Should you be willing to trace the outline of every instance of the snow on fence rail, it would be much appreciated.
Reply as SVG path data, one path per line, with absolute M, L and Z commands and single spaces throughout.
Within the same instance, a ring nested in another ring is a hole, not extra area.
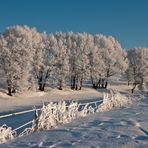
M 89 104 L 90 105 L 91 104 L 95 104 L 95 106 L 98 102 L 99 103 L 103 101 L 101 100 L 97 101 L 94 101 L 86 103 L 80 103 L 79 106 L 86 106 L 84 105 Z
M 32 120 L 28 122 L 12 130 L 16 131 L 32 123 L 34 121 Z
M 31 110 L 27 110 L 19 112 L 12 113 L 4 115 L 2 115 L 1 114 L 0 119 L 8 117 L 13 117 L 11 116 L 19 115 L 31 112 L 35 111 L 36 109 L 29 109 Z M 40 110 L 41 109 L 39 109 L 36 110 Z

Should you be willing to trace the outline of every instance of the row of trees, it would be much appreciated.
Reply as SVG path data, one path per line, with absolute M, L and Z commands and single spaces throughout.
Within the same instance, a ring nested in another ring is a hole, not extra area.
M 71 89 L 77 90 L 81 90 L 83 82 L 90 79 L 94 88 L 107 88 L 109 78 L 114 75 L 118 73 L 123 73 L 127 70 L 128 64 L 127 54 L 121 47 L 117 40 L 116 40 L 111 36 L 106 37 L 98 34 L 93 36 L 93 35 L 86 33 L 72 33 L 74 32 L 52 34 L 40 33 L 34 28 L 30 28 L 27 26 L 16 26 L 7 28 L 4 32 L 0 34 L 0 67 L 3 71 L 7 86 L 9 95 L 16 91 L 22 91 L 37 87 L 39 90 L 44 91 L 45 87 L 50 81 L 50 80 L 54 81 L 58 88 L 62 91 L 64 84 L 70 85 Z

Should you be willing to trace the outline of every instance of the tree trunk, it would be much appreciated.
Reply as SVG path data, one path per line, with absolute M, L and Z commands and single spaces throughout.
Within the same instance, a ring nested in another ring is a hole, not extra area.
M 100 88 L 101 83 L 101 79 L 100 78 L 96 86 L 96 90 L 98 88 Z
M 42 91 L 42 86 L 43 85 L 39 84 L 39 90 Z
M 95 88 L 95 84 L 92 76 L 91 77 L 92 87 Z
M 12 93 L 16 94 L 14 93 L 16 93 L 16 89 L 14 87 L 12 90 Z
M 107 81 L 104 80 L 105 83 L 104 86 L 105 84 L 104 88 L 106 89 L 108 85 L 108 80 L 110 76 L 110 64 L 109 67 L 107 71 L 106 80 Z
M 41 91 L 44 91 L 45 89 L 45 81 L 42 85 L 42 87 Z
M 127 85 L 128 83 L 128 87 L 130 85 L 130 81 L 128 81 Z
M 47 80 L 43 81 L 43 76 L 41 76 L 38 78 L 38 82 L 39 88 L 38 90 L 43 91 L 45 90 L 45 84 L 46 86 L 45 81 Z
M 45 90 L 46 79 L 48 78 L 49 71 L 47 71 L 45 77 L 44 76 L 42 69 L 40 72 L 39 70 L 39 75 L 37 76 L 38 82 L 38 86 L 39 86 L 38 90 L 43 91 Z
M 10 86 L 8 86 L 8 95 L 11 96 L 12 96 L 12 90 Z
M 94 82 L 93 87 L 95 90 L 96 88 L 96 84 Z
M 75 84 L 76 82 L 75 86 L 75 90 L 78 90 L 78 81 L 79 83 L 78 79 L 78 75 L 77 74 L 76 79 Z
M 76 81 L 76 77 L 74 75 L 72 78 L 72 82 L 71 89 L 75 89 Z
M 133 88 L 131 89 L 131 93 L 134 93 L 134 91 L 137 85 L 135 82 L 133 85 Z
M 104 88 L 104 81 L 106 80 L 102 79 L 101 84 L 101 88 Z
M 71 90 L 73 87 L 73 77 L 71 75 Z
M 105 90 L 107 88 L 108 84 L 108 80 L 106 80 L 105 85 Z
M 39 90 L 42 91 L 42 75 L 38 77 L 38 80 Z
M 78 84 L 76 84 L 75 89 L 76 90 L 78 90 Z
M 82 88 L 82 85 L 83 79 L 80 80 L 80 85 L 79 90 L 83 89 Z
M 39 89 L 40 91 L 44 91 L 45 89 L 45 83 L 40 83 L 39 85 Z
M 8 89 L 7 87 L 8 91 L 8 95 L 11 96 L 12 96 L 12 85 L 11 80 L 7 79 L 7 83 Z
M 62 85 L 62 80 L 60 80 L 59 83 L 60 83 L 59 86 L 59 90 L 63 90 Z

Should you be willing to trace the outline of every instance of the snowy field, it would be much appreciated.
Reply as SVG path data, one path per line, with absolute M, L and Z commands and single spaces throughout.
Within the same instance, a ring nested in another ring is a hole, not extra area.
M 115 148 L 121 147 L 128 148 L 139 148 L 143 147 L 148 148 L 148 118 L 147 114 L 148 110 L 148 95 L 146 94 L 144 99 L 140 100 L 135 99 L 133 103 L 123 107 L 116 107 L 108 111 L 104 112 L 95 113 L 87 116 L 76 119 L 69 123 L 59 125 L 55 128 L 47 131 L 36 132 L 29 135 L 17 138 L 4 144 L 1 144 L 0 147 L 61 147 L 91 147 L 89 148 L 95 147 L 102 148 L 106 147 Z M 33 104 L 39 104 L 43 101 L 47 102 L 54 101 L 65 100 L 69 99 L 69 98 L 78 100 L 79 99 L 87 100 L 97 98 L 102 98 L 104 92 L 109 92 L 104 90 L 97 91 L 90 88 L 84 88 L 81 92 L 77 92 L 68 90 L 62 92 L 55 89 L 49 92 L 41 93 L 37 96 L 34 96 L 34 94 L 27 94 L 20 97 L 25 98 L 26 100 L 21 99 L 20 102 L 27 102 L 22 105 L 24 106 L 14 106 L 14 104 L 9 104 L 5 106 L 11 110 L 18 109 L 22 107 L 24 108 Z M 131 88 L 124 85 L 115 85 L 109 86 L 109 89 L 117 89 L 122 94 L 128 93 Z M 5 98 L 5 94 L 1 92 L 1 98 L 3 101 L 4 97 L 7 101 L 11 101 L 12 98 Z M 12 99 L 17 102 L 19 100 L 19 96 L 16 96 Z M 1 113 L 6 109 L 1 108 Z M 26 101 L 28 99 L 32 99 L 30 102 Z
M 8 96 L 5 91 L 0 91 L 0 113 L 5 112 L 12 111 L 28 107 L 28 105 L 31 109 L 34 105 L 42 105 L 43 102 L 59 101 L 64 100 L 84 100 L 88 99 L 89 100 L 91 99 L 102 98 L 103 95 L 102 92 L 97 91 L 94 89 L 88 88 L 84 88 L 80 91 L 74 91 L 68 88 L 62 91 L 55 88 L 56 89 L 50 89 L 45 92 L 27 92 L 27 94 L 16 94 L 18 95 L 11 97 L 13 96 Z M 106 90 L 102 91 L 105 92 L 106 92 Z
M 58 127 L 58 128 L 47 131 L 39 132 L 23 137 L 15 139 L 7 144 L 2 144 L 1 147 L 58 147 L 76 147 L 89 148 L 96 147 L 105 148 L 103 147 L 110 148 L 148 148 L 148 118 L 147 114 L 148 110 L 148 96 L 144 99 L 135 103 L 128 107 L 117 108 L 107 112 L 97 113 L 88 116 L 80 119 L 77 119 L 72 122 Z
M 98 90 L 92 89 L 90 85 L 85 86 L 81 91 L 79 91 L 71 90 L 70 88 L 66 88 L 63 90 L 62 91 L 55 88 L 47 88 L 45 92 L 30 92 L 32 91 L 22 94 L 17 94 L 14 96 L 9 96 L 7 95 L 7 91 L 3 89 L 0 89 L 0 114 L 2 114 L 5 112 L 10 112 L 22 109 L 29 108 L 27 107 L 31 108 L 35 105 L 39 106 L 43 104 L 43 102 L 59 101 L 64 100 L 89 100 L 99 99 L 103 97 L 103 93 L 109 92 L 110 89 L 117 90 L 122 93 L 129 93 L 131 88 L 131 86 L 129 86 L 125 85 L 125 82 L 119 83 L 116 82 L 115 85 L 110 85 L 109 84 L 108 89 L 102 89 Z

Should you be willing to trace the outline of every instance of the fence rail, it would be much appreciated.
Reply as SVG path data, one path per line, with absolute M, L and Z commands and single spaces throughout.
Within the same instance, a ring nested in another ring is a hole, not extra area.
M 2 115 L 1 114 L 0 119 L 14 116 L 23 114 L 35 111 L 36 110 L 41 110 L 41 108 L 37 109 L 32 109 L 19 112 L 12 113 L 4 115 Z
M 80 103 L 79 106 L 83 106 L 87 104 L 96 104 L 102 102 L 102 100 L 98 100 L 100 101 L 95 101 L 84 103 Z
M 32 120 L 28 122 L 12 130 L 16 131 L 32 123 L 34 121 Z

